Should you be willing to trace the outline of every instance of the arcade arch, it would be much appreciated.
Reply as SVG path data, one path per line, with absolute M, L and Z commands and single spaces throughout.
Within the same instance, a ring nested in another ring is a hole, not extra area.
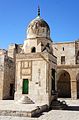
M 63 70 L 62 70 L 58 73 L 57 77 L 58 75 L 57 81 L 57 85 L 58 97 L 65 98 L 71 98 L 71 85 L 70 78 L 71 80 L 70 75 L 67 71 Z

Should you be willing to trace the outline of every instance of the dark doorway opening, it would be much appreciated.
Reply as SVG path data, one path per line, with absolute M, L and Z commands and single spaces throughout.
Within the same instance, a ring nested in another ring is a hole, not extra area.
M 10 84 L 10 98 L 13 99 L 14 99 L 14 84 Z
M 57 85 L 58 97 L 63 98 L 71 98 L 71 87 L 70 76 L 68 72 L 64 70 L 60 71 L 60 72 L 58 76 L 59 77 L 58 80 Z
M 32 53 L 36 52 L 36 48 L 34 47 L 32 47 L 31 51 Z
M 52 75 L 52 90 L 55 91 L 55 70 L 53 68 L 51 72 L 53 73 L 51 73 Z

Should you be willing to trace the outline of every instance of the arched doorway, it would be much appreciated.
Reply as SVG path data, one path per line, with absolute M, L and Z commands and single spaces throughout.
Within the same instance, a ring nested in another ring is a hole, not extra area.
M 79 73 L 78 73 L 76 78 L 77 82 L 77 98 L 79 98 Z
M 58 93 L 58 97 L 65 98 L 70 98 L 71 96 L 71 89 L 70 76 L 68 72 L 64 70 L 63 70 L 59 72 L 58 76 L 57 89 Z

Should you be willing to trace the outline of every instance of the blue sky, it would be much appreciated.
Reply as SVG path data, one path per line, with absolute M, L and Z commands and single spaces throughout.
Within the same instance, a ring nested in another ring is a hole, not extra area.
M 14 43 L 21 44 L 23 43 L 25 38 L 26 38 L 26 30 L 29 22 L 37 16 L 37 10 L 38 4 L 40 5 L 41 13 L 41 17 L 45 20 L 46 20 L 50 27 L 51 31 L 51 37 L 54 42 L 58 42 L 71 41 L 77 40 L 79 37 L 79 0 L 43 0 L 0 0 L 0 48 L 5 48 L 7 49 L 9 44 Z

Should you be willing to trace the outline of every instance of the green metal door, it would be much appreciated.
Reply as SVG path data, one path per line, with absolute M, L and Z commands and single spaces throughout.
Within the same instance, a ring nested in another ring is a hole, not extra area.
M 23 82 L 23 94 L 28 94 L 28 83 L 29 85 L 28 79 L 24 79 Z

